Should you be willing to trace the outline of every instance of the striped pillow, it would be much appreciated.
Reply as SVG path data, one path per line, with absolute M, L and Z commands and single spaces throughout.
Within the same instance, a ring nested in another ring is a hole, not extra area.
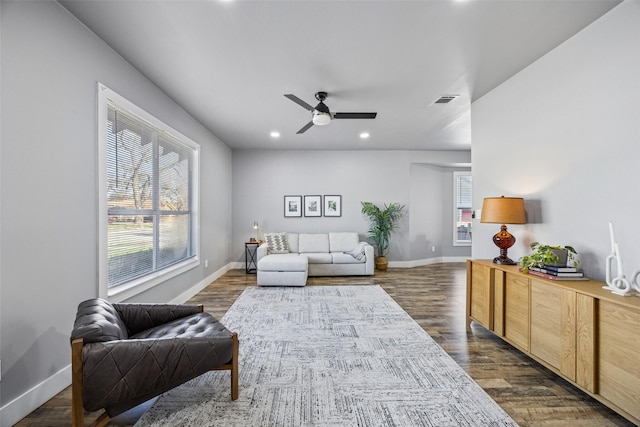
M 289 253 L 288 242 L 287 237 L 287 233 L 268 233 L 264 234 L 267 245 L 267 254 L 284 254 Z

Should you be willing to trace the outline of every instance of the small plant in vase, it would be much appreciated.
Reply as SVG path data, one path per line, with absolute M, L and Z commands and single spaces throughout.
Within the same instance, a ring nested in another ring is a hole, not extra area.
M 541 268 L 547 265 L 551 265 L 577 267 L 579 264 L 579 260 L 574 256 L 578 254 L 572 246 L 558 246 L 544 245 L 534 241 L 530 246 L 533 253 L 522 257 L 520 261 L 521 268 L 523 272 L 528 272 L 530 267 L 537 267 Z

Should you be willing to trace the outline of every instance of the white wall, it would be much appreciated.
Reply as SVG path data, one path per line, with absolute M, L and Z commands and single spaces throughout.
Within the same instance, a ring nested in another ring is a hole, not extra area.
M 82 25 L 56 2 L 46 1 L 13 2 L 4 0 L 0 3 L 2 72 L 0 181 L 1 185 L 0 233 L 2 237 L 0 267 L 0 304 L 2 380 L 0 385 L 0 425 L 10 425 L 69 384 L 70 345 L 69 338 L 78 302 L 97 295 L 97 128 L 96 124 L 97 82 L 102 82 L 201 145 L 201 256 L 209 261 L 209 268 L 198 267 L 141 295 L 137 301 L 167 301 L 177 297 L 229 264 L 231 233 L 231 151 L 149 81 Z
M 410 260 L 417 260 L 433 258 L 457 259 L 470 257 L 471 251 L 471 246 L 453 246 L 454 214 L 454 186 L 453 172 L 463 170 L 467 171 L 470 169 L 460 167 L 456 168 L 413 163 L 410 170 L 410 194 L 413 214 L 410 219 L 411 240 L 410 245 Z M 435 251 L 432 250 L 435 245 Z
M 407 205 L 408 215 L 400 221 L 397 232 L 392 236 L 389 257 L 390 261 L 406 262 L 453 255 L 462 257 L 470 255 L 470 248 L 452 248 L 452 223 L 443 224 L 443 211 L 452 212 L 452 196 L 443 205 L 443 193 L 452 191 L 452 168 L 428 166 L 424 164 L 469 164 L 470 152 L 464 151 L 409 152 L 405 151 L 233 151 L 233 213 L 233 256 L 236 261 L 244 260 L 244 242 L 254 235 L 252 225 L 255 220 L 260 223 L 260 233 L 278 231 L 301 232 L 356 231 L 365 239 L 369 225 L 367 219 L 361 213 L 361 201 L 369 201 L 379 204 L 395 202 Z M 285 195 L 342 195 L 342 217 L 285 218 L 283 214 L 283 199 Z M 438 248 L 435 253 L 430 250 L 432 244 Z
M 580 254 L 586 274 L 604 281 L 605 258 L 610 252 L 608 221 L 613 220 L 628 274 L 640 267 L 640 234 L 637 215 L 640 210 L 640 199 L 638 190 L 640 157 L 640 129 L 638 125 L 640 108 L 640 1 L 626 1 L 566 42 L 473 104 L 472 113 L 474 209 L 481 209 L 483 196 L 524 196 L 531 224 L 508 227 L 519 240 L 509 253 L 514 260 L 527 253 L 530 241 L 574 246 Z M 499 229 L 495 224 L 481 224 L 474 222 L 473 257 L 492 258 L 499 252 L 490 239 Z

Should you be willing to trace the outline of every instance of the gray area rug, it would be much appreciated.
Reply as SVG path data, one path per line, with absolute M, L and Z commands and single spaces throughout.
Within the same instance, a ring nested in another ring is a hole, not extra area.
M 228 372 L 218 371 L 207 373 L 161 396 L 137 423 L 135 427 L 158 426 L 494 426 L 517 426 L 514 422 L 396 302 L 380 286 L 364 285 L 360 286 L 319 286 L 296 288 L 247 288 L 221 320 L 231 330 L 238 331 L 240 340 L 239 377 L 240 397 L 235 402 L 230 400 L 230 378 Z

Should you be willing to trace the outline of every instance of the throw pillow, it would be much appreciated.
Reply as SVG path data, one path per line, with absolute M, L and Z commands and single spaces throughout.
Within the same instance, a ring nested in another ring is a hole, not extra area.
M 286 233 L 265 233 L 265 238 L 267 245 L 267 254 L 284 254 L 289 253 L 288 242 Z
M 365 253 L 364 251 L 365 247 L 365 243 L 364 242 L 360 242 L 356 247 L 356 248 L 351 251 L 347 251 L 343 253 L 348 254 L 354 257 L 355 259 L 360 260 L 364 257 Z

